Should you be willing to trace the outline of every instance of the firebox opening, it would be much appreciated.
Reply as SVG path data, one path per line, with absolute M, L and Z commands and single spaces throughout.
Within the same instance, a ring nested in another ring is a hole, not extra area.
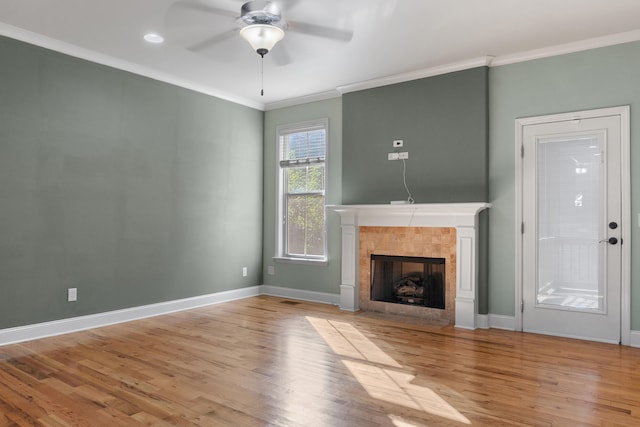
M 371 285 L 370 300 L 375 301 L 422 306 L 441 309 L 445 309 L 445 258 L 433 258 L 398 256 L 379 255 L 371 254 Z

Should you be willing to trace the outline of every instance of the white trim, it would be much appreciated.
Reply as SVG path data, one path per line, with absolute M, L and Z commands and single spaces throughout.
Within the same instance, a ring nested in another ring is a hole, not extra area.
M 188 298 L 124 309 L 53 321 L 5 329 L 0 330 L 0 346 L 37 339 L 49 337 L 126 322 L 216 304 L 260 295 L 261 286 L 251 287 Z
M 261 295 L 265 295 L 288 298 L 299 300 L 333 305 L 338 306 L 339 304 L 340 295 L 321 292 L 311 291 L 268 285 L 261 285 Z
M 0 22 L 0 34 L 18 40 L 54 51 L 143 76 L 260 110 L 267 111 L 338 97 L 345 93 L 420 79 L 483 66 L 494 67 L 567 54 L 586 50 L 632 42 L 640 40 L 640 30 L 635 30 L 522 52 L 499 56 L 488 55 L 443 65 L 375 79 L 338 86 L 333 90 L 315 93 L 265 104 L 178 77 L 127 61 L 61 41 L 17 27 Z
M 499 329 L 503 330 L 514 331 L 515 325 L 515 316 L 508 316 L 492 314 L 478 314 L 476 318 L 476 324 L 477 328 L 482 329 Z
M 630 160 L 630 106 L 624 106 L 613 107 L 516 119 L 515 128 L 516 153 L 515 172 L 515 185 L 516 195 L 515 199 L 516 225 L 515 271 L 516 275 L 515 306 L 515 330 L 522 331 L 523 321 L 520 305 L 523 289 L 522 266 L 522 245 L 523 241 L 520 226 L 523 220 L 522 203 L 522 159 L 520 153 L 523 142 L 522 134 L 524 126 L 545 123 L 611 116 L 621 116 L 621 202 L 622 222 L 621 233 L 623 242 L 629 242 L 622 245 L 621 276 L 621 317 L 620 342 L 624 345 L 631 345 L 631 254 L 630 248 L 632 223 L 631 222 L 631 191 L 629 187 L 631 183 Z
M 599 37 L 527 51 L 498 56 L 488 55 L 481 57 L 444 65 L 376 79 L 339 86 L 335 89 L 341 94 L 419 79 L 484 66 L 494 67 L 556 56 L 636 41 L 640 40 L 640 29 Z
M 337 90 L 329 91 L 296 97 L 270 103 L 265 105 L 264 111 L 269 111 L 288 107 L 320 101 L 337 98 L 341 97 L 341 93 Z
M 298 264 L 302 265 L 319 266 L 324 266 L 328 265 L 328 258 L 315 259 L 311 258 L 306 258 L 284 257 L 271 257 L 276 262 L 281 263 Z
M 491 64 L 492 67 L 506 65 L 533 60 L 563 55 L 588 50 L 631 42 L 640 40 L 640 30 L 634 30 L 626 32 L 620 33 L 594 38 L 533 50 L 507 55 L 499 56 L 494 59 Z
M 275 102 L 266 105 L 264 110 L 270 110 L 298 105 L 306 103 L 330 98 L 351 92 L 420 79 L 483 66 L 495 67 L 533 60 L 557 56 L 636 41 L 640 41 L 640 29 L 631 31 L 593 38 L 565 44 L 551 46 L 539 49 L 498 56 L 487 55 L 483 57 L 410 72 L 361 82 L 357 82 L 336 87 L 337 95 L 333 91 L 329 91 Z
M 0 34 L 24 42 L 64 54 L 139 75 L 225 100 L 238 104 L 264 111 L 264 104 L 204 85 L 144 66 L 78 46 L 0 22 Z
M 480 211 L 491 207 L 491 203 L 479 202 L 469 203 L 426 203 L 404 204 L 371 204 L 349 205 L 326 205 L 327 209 L 337 212 L 344 220 L 342 224 L 353 224 L 357 218 L 357 226 L 417 227 L 477 227 L 476 218 Z
M 515 175 L 514 179 L 515 193 L 515 225 L 514 229 L 515 241 L 515 299 L 514 304 L 515 308 L 514 325 L 514 331 L 523 331 L 523 317 L 522 313 L 523 295 L 523 277 L 522 264 L 523 260 L 522 253 L 523 237 L 522 233 L 523 213 L 522 205 L 523 201 L 523 189 L 522 191 L 523 181 L 522 177 L 523 171 L 523 162 L 522 153 L 524 140 L 522 135 L 524 124 L 521 119 L 517 119 L 515 123 Z
M 493 314 L 489 314 L 489 327 L 492 328 L 513 331 L 517 330 L 515 328 L 516 324 L 514 316 L 509 316 Z
M 470 59 L 465 61 L 447 64 L 441 66 L 404 73 L 361 82 L 343 85 L 336 88 L 341 94 L 394 84 L 450 73 L 490 65 L 493 60 L 493 56 L 483 56 L 485 57 Z
M 531 330 L 526 332 L 527 333 L 546 335 L 555 337 L 570 338 L 570 339 L 585 340 L 584 336 L 575 335 L 571 334 L 564 334 L 552 332 L 541 330 Z M 593 338 L 589 338 L 588 341 L 599 342 L 603 343 L 619 345 L 618 340 L 612 340 Z
M 631 212 L 631 154 L 630 150 L 631 140 L 630 129 L 631 125 L 630 120 L 630 106 L 620 107 L 621 125 L 621 161 L 622 163 L 620 172 L 621 176 L 621 222 L 626 225 L 621 228 L 622 241 L 621 266 L 621 278 L 622 282 L 621 287 L 621 344 L 630 346 L 631 336 L 631 231 L 633 226 Z M 627 242 L 626 246 L 623 242 Z
M 487 55 L 482 57 L 409 72 L 366 81 L 337 86 L 335 91 L 330 91 L 274 102 L 266 105 L 264 109 L 266 111 L 303 104 L 310 102 L 333 98 L 346 93 L 410 81 L 484 66 L 494 67 L 557 56 L 609 46 L 632 42 L 640 40 L 640 29 L 631 31 L 593 38 L 565 44 L 551 46 L 539 49 L 498 56 Z
M 340 295 L 321 292 L 311 291 L 268 285 L 260 285 L 251 287 L 154 304 L 48 322 L 0 330 L 0 346 L 56 336 L 91 329 L 197 308 L 261 295 L 265 295 L 337 306 L 340 306 Z M 515 317 L 492 314 L 477 314 L 476 319 L 476 327 L 483 329 L 491 328 L 511 331 L 515 330 Z M 640 348 L 640 331 L 630 331 L 630 340 L 626 345 Z
M 633 330 L 629 330 L 629 342 L 627 345 L 634 347 L 640 348 L 640 331 Z
M 489 315 L 483 314 L 477 314 L 476 317 L 476 327 L 479 329 L 489 329 Z

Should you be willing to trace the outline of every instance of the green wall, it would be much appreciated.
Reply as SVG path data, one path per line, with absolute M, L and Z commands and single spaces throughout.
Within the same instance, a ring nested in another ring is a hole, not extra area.
M 468 70 L 345 94 L 343 98 L 343 204 L 374 204 L 407 199 L 402 177 L 403 165 L 401 161 L 389 161 L 386 154 L 393 151 L 392 140 L 404 139 L 404 147 L 400 150 L 409 152 L 406 175 L 407 183 L 416 203 L 451 202 L 473 202 L 486 201 L 488 197 L 487 146 L 488 131 L 487 66 Z
M 400 150 L 410 153 L 406 165 L 406 181 L 416 203 L 461 202 L 488 201 L 488 67 L 476 68 L 347 94 L 343 95 L 343 175 L 342 188 L 344 204 L 386 204 L 393 200 L 407 200 L 407 194 L 403 184 L 403 165 L 401 161 L 389 161 L 386 154 L 393 151 L 392 140 L 404 139 L 404 147 Z M 478 265 L 478 300 L 480 313 L 487 313 L 487 267 L 486 250 L 481 250 Z M 488 245 L 488 211 L 480 215 L 479 232 L 479 244 L 482 249 Z
M 262 112 L 180 88 L 0 37 L 0 274 L 0 329 L 258 285 L 262 278 Z M 78 287 L 78 302 L 65 302 L 68 287 Z M 245 265 L 250 274 L 242 278 Z
M 329 259 L 327 265 L 311 265 L 296 263 L 276 262 L 272 259 L 275 255 L 276 175 L 277 167 L 277 142 L 276 129 L 279 125 L 295 123 L 322 118 L 328 118 L 329 124 L 327 159 L 327 180 L 326 196 L 328 204 L 341 204 L 342 162 L 342 100 L 337 98 L 265 112 L 264 143 L 264 200 L 263 221 L 264 237 L 263 246 L 264 260 L 263 283 L 268 285 L 334 294 L 339 294 L 339 287 L 341 279 L 341 236 L 339 216 L 333 212 L 327 212 L 327 239 Z M 275 275 L 269 275 L 267 271 L 268 266 L 274 267 Z
M 417 202 L 490 201 L 494 206 L 481 217 L 480 244 L 488 246 L 487 257 L 480 260 L 480 313 L 514 316 L 515 118 L 619 105 L 631 105 L 632 235 L 632 329 L 640 328 L 640 263 L 633 262 L 640 250 L 637 216 L 640 211 L 640 154 L 634 132 L 640 125 L 640 43 L 632 43 L 516 64 L 470 70 L 347 94 L 343 97 L 263 112 L 0 37 L 0 256 L 0 329 L 217 292 L 261 284 L 338 294 L 340 281 L 340 232 L 338 215 L 328 213 L 328 265 L 274 263 L 276 142 L 276 126 L 325 117 L 330 120 L 327 203 L 384 203 L 406 197 L 402 184 L 402 163 L 386 160 L 393 139 L 404 139 L 409 158 L 407 180 Z M 66 303 L 66 288 L 78 287 L 79 302 Z M 247 266 L 250 276 L 241 278 L 241 268 Z M 275 266 L 275 275 L 267 274 L 267 266 Z
M 489 263 L 489 313 L 514 316 L 515 280 L 514 264 L 515 236 L 515 118 L 623 105 L 631 105 L 631 124 L 632 224 L 625 225 L 632 229 L 632 330 L 640 330 L 640 265 L 637 261 L 640 250 L 640 235 L 636 216 L 640 210 L 640 169 L 640 148 L 636 137 L 640 124 L 640 43 L 636 42 L 544 59 L 491 68 L 489 81 L 490 95 L 490 142 L 489 177 L 490 201 L 493 205 L 490 214 Z

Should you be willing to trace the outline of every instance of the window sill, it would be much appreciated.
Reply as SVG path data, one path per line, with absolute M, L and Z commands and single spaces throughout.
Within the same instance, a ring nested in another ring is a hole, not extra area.
M 301 264 L 302 265 L 325 266 L 329 264 L 327 259 L 310 259 L 304 258 L 282 257 L 273 257 L 272 259 L 277 262 L 280 263 Z

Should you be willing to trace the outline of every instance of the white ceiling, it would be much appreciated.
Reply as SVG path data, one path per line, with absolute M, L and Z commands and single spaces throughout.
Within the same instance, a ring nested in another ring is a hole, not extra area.
M 354 31 L 350 42 L 341 42 L 290 31 L 264 59 L 264 96 L 260 96 L 260 58 L 237 33 L 204 49 L 194 51 L 186 48 L 197 42 L 239 28 L 234 16 L 240 16 L 241 0 L 0 0 L 0 34 L 187 87 L 260 109 L 268 109 L 306 99 L 318 99 L 351 90 L 485 64 L 492 60 L 502 64 L 533 57 L 640 39 L 640 0 L 277 0 L 285 20 L 298 21 Z M 197 3 L 231 12 L 229 16 L 180 7 L 186 3 Z M 143 41 L 143 35 L 151 31 L 161 33 L 167 39 L 163 45 L 152 45 Z M 283 57 L 292 61 L 283 66 Z

